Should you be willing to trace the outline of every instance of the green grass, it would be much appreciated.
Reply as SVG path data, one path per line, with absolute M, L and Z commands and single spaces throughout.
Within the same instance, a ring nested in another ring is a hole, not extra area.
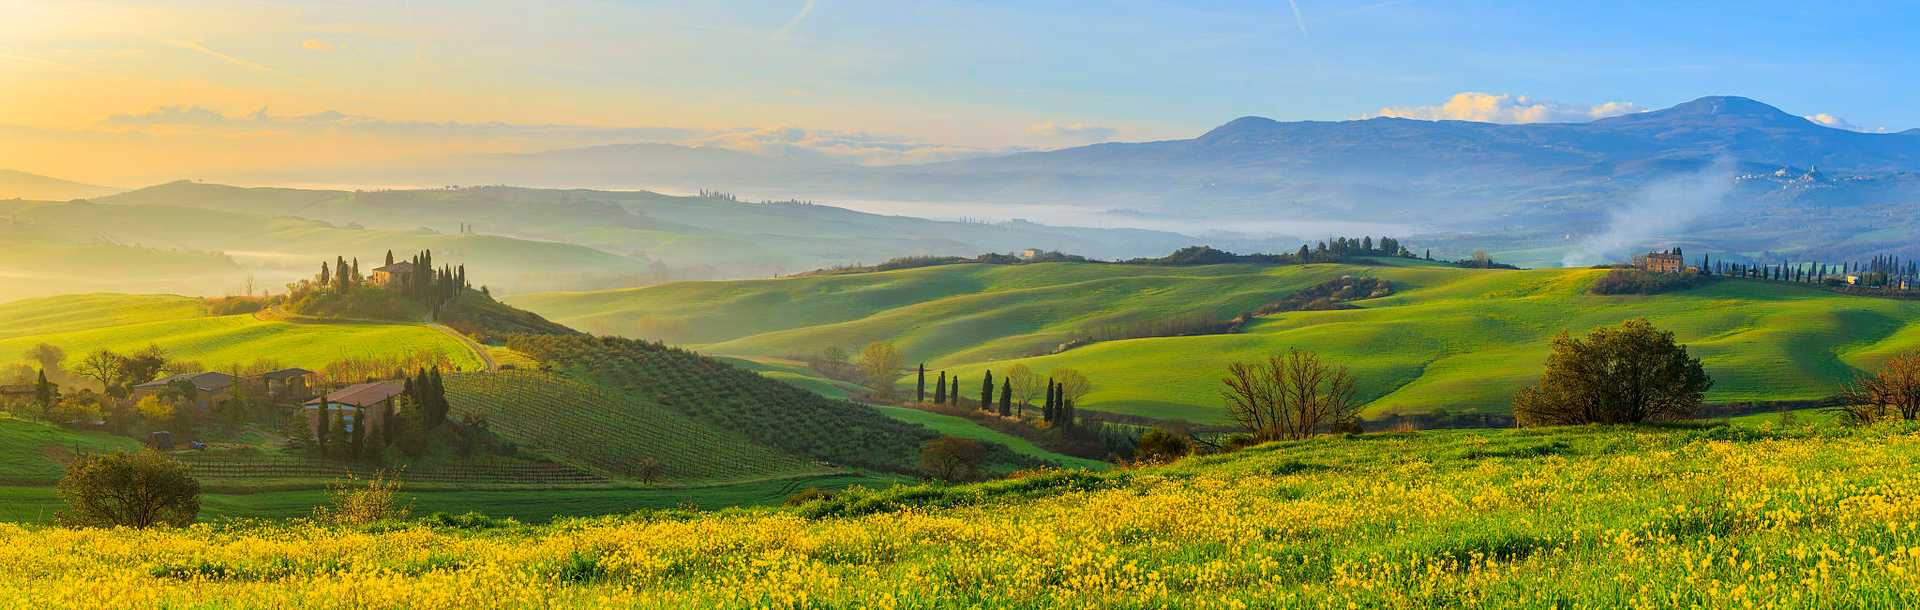
M 1379 265 L 1223 266 L 1176 268 L 1081 264 L 1056 264 L 1010 267 L 963 265 L 867 274 L 746 281 L 681 283 L 623 291 L 528 296 L 521 301 L 536 310 L 604 332 L 625 332 L 686 342 L 707 353 L 770 358 L 838 346 L 855 351 L 867 341 L 893 340 L 910 360 L 969 379 L 1021 362 L 1040 372 L 1071 367 L 1089 374 L 1095 389 L 1079 406 L 1084 410 L 1224 424 L 1218 396 L 1219 380 L 1229 362 L 1258 360 L 1294 347 L 1318 352 L 1352 369 L 1371 418 L 1395 414 L 1504 412 L 1513 393 L 1537 379 L 1553 337 L 1643 316 L 1674 332 L 1703 362 L 1716 383 L 1707 400 L 1717 403 L 1806 400 L 1830 397 L 1854 374 L 1900 352 L 1920 348 L 1920 302 L 1841 295 L 1799 285 L 1728 279 L 1684 292 L 1647 296 L 1588 295 L 1585 288 L 1604 271 L 1588 269 L 1472 270 L 1407 261 Z M 1373 275 L 1393 282 L 1395 295 L 1358 303 L 1359 309 L 1284 313 L 1257 320 L 1238 334 L 1111 341 L 1038 357 L 1078 328 L 1115 321 L 1204 312 L 1218 314 L 1242 311 L 1334 276 Z
M 661 513 L 480 530 L 419 524 L 347 527 L 270 523 L 141 532 L 0 526 L 0 598 L 33 607 L 91 607 L 140 598 L 150 607 L 335 607 L 342 591 L 363 592 L 354 604 L 367 607 L 986 608 L 1667 608 L 1911 608 L 1920 603 L 1920 499 L 1911 465 L 1920 459 L 1920 429 L 1909 423 L 1850 430 L 1761 424 L 1728 426 L 1590 427 L 1332 435 L 1187 458 L 1171 465 L 1095 473 L 1062 471 L 974 484 L 852 488 L 790 508 Z M 520 494 L 500 505 L 489 495 L 459 492 L 448 505 L 423 494 L 416 508 L 514 506 L 546 498 Z M 578 500 L 587 511 L 628 509 L 642 501 L 608 496 Z M 296 514 L 303 498 L 260 496 L 244 503 Z M 0 510 L 22 511 L 21 494 L 0 487 Z M 209 512 L 227 511 L 229 499 L 208 498 Z M 86 591 L 78 598 L 44 592 Z
M 98 293 L 29 299 L 0 304 L 0 339 L 20 336 L 49 334 L 149 322 L 170 321 L 205 317 L 206 311 L 205 302 L 198 298 L 173 295 L 132 295 L 108 293 Z
M 636 395 L 618 393 L 556 374 L 518 370 L 487 373 L 466 373 L 446 377 L 447 395 L 455 416 L 484 415 L 492 429 L 513 440 L 539 449 L 573 465 L 617 477 L 635 477 L 642 460 L 652 460 L 659 466 L 663 480 L 679 482 L 752 479 L 822 471 L 806 460 L 757 445 L 740 434 L 712 426 Z
M 855 485 L 885 487 L 900 479 L 853 474 L 824 474 L 747 482 L 694 486 L 649 488 L 414 491 L 403 490 L 403 502 L 411 502 L 415 514 L 480 512 L 496 517 L 511 517 L 528 523 L 542 523 L 558 518 L 625 514 L 636 510 L 687 507 L 711 510 L 740 506 L 778 505 L 794 493 L 808 487 L 830 490 Z M 328 503 L 325 489 L 306 489 L 238 494 L 204 494 L 200 519 L 210 522 L 233 518 L 287 519 L 311 515 L 314 508 Z M 51 486 L 0 486 L 0 522 L 47 523 L 61 506 Z
M 249 364 L 261 358 L 320 371 L 328 363 L 350 358 L 400 357 L 421 352 L 441 352 L 461 370 L 476 370 L 483 364 L 467 345 L 426 325 L 345 322 L 331 323 L 302 323 L 260 320 L 248 314 L 225 316 L 193 316 L 180 297 L 132 295 L 83 295 L 20 302 L 0 307 L 0 320 L 20 320 L 45 333 L 15 334 L 10 326 L 0 324 L 0 358 L 14 359 L 36 343 L 49 343 L 67 351 L 71 366 L 88 353 L 102 348 L 125 352 L 156 343 L 173 359 L 195 361 L 212 368 Z M 63 304 L 88 312 L 103 312 L 97 317 L 70 317 L 57 314 Z
M 867 389 L 854 383 L 823 377 L 799 361 L 771 358 L 719 358 L 723 361 L 738 367 L 757 372 L 765 377 L 783 382 L 831 399 L 840 400 L 853 400 L 867 393 Z
M 99 452 L 132 450 L 138 446 L 132 439 L 100 433 L 72 431 L 44 422 L 17 419 L 0 412 L 0 480 L 10 484 L 36 483 L 52 483 L 63 475 L 64 461 L 78 454 Z
M 1046 450 L 1023 438 L 988 428 L 965 418 L 905 407 L 885 406 L 874 406 L 882 413 L 892 418 L 926 427 L 942 435 L 976 440 L 1004 445 L 1014 452 L 1043 460 L 1062 467 L 1102 470 L 1111 466 L 1104 462 L 1066 455 Z

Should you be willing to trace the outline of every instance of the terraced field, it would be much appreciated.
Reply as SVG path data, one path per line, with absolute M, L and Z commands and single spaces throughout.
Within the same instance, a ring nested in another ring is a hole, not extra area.
M 1809 400 L 1832 396 L 1856 371 L 1920 346 L 1920 302 L 1841 295 L 1793 284 L 1727 279 L 1684 292 L 1647 296 L 1598 296 L 1585 289 L 1605 271 L 1588 269 L 1476 270 L 1388 259 L 1377 265 L 1151 267 L 1068 263 L 1022 266 L 960 265 L 868 274 L 735 282 L 682 283 L 625 291 L 527 296 L 522 302 L 567 323 L 603 324 L 602 329 L 672 327 L 697 350 L 724 355 L 763 357 L 812 352 L 828 345 L 854 349 L 872 340 L 892 340 L 913 360 L 969 379 L 1022 362 L 1040 373 L 1067 366 L 1087 373 L 1095 385 L 1081 409 L 1220 424 L 1218 379 L 1230 362 L 1252 360 L 1293 347 L 1318 351 L 1355 371 L 1372 418 L 1395 414 L 1505 412 L 1512 393 L 1537 379 L 1553 336 L 1643 316 L 1676 333 L 1703 361 L 1716 382 L 1710 402 Z M 1286 312 L 1258 319 L 1237 334 L 1108 341 L 1038 357 L 1076 330 L 1132 318 L 1240 312 L 1342 274 L 1390 280 L 1397 292 L 1347 310 Z
M 193 304 L 197 299 L 159 295 L 82 295 L 22 301 L 0 306 L 0 358 L 11 360 L 35 344 L 48 343 L 64 349 L 74 361 L 95 349 L 135 350 L 152 343 L 161 346 L 173 359 L 197 361 L 210 368 L 243 365 L 262 358 L 316 370 L 341 359 L 399 357 L 422 352 L 443 352 L 455 367 L 465 370 L 481 369 L 482 362 L 466 344 L 431 327 L 420 325 L 352 322 L 304 323 L 260 320 L 251 315 L 207 316 Z
M 757 445 L 741 435 L 708 425 L 635 395 L 615 393 L 559 375 L 532 371 L 513 370 L 487 373 L 465 373 L 446 377 L 447 393 L 455 416 L 486 415 L 490 428 L 513 440 L 543 449 L 575 465 L 612 476 L 631 477 L 640 474 L 645 459 L 657 464 L 664 480 L 680 482 L 759 479 L 827 471 L 804 460 Z

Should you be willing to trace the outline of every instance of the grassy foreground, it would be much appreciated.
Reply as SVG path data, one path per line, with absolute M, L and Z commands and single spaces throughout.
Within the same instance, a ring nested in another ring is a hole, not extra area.
M 1723 427 L 1449 431 L 1319 438 L 1188 460 L 1172 466 L 1098 474 L 1065 472 L 959 487 L 925 487 L 849 493 L 796 508 L 664 513 L 473 530 L 416 523 L 349 529 L 296 524 L 202 526 L 180 531 L 88 531 L 0 524 L 0 605 L 23 607 L 385 607 L 436 608 L 601 607 L 1186 607 L 1494 606 L 1499 607 L 1912 607 L 1920 601 L 1920 438 L 1913 427 L 1854 430 L 1764 420 Z

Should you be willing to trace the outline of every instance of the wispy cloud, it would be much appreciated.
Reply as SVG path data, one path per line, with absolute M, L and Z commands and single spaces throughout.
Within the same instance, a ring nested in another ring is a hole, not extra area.
M 265 73 L 286 76 L 286 74 L 265 65 L 249 60 L 211 49 L 197 42 L 185 40 L 172 39 L 161 41 L 165 44 L 205 55 L 233 65 Z
M 1106 126 L 1076 122 L 1063 122 L 1048 121 L 1031 125 L 1025 130 L 1031 134 L 1054 138 L 1059 138 L 1090 142 L 1106 141 L 1117 135 L 1118 130 Z
M 1297 0 L 1289 0 L 1289 4 L 1297 27 L 1303 38 L 1310 36 Z
M 1475 92 L 1460 92 L 1439 105 L 1383 107 L 1375 115 L 1380 116 L 1432 120 L 1456 120 L 1501 123 L 1584 122 L 1597 119 L 1643 111 L 1643 107 L 1631 102 L 1610 101 L 1598 104 L 1573 104 L 1518 95 Z
M 335 50 L 335 45 L 318 39 L 307 39 L 302 42 L 302 48 L 307 50 L 319 52 L 325 52 Z
M 774 157 L 811 157 L 873 165 L 885 165 L 941 161 L 980 156 L 1005 151 L 926 142 L 904 136 L 853 131 L 823 130 L 784 126 L 752 129 L 739 129 L 675 142 L 687 145 L 727 149 Z
M 1803 118 L 1820 125 L 1837 129 L 1868 133 L 1886 133 L 1890 130 L 1885 127 L 1869 128 L 1857 125 L 1841 117 L 1828 113 L 1817 113 Z
M 779 28 L 774 35 L 777 37 L 784 37 L 788 35 L 804 21 L 811 13 L 815 8 L 817 0 L 804 0 L 802 7 Z

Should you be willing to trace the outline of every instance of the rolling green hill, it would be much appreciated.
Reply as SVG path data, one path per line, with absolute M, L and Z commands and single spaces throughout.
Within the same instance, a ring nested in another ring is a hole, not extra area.
M 557 374 L 529 371 L 504 371 L 459 374 L 446 377 L 448 397 L 456 416 L 484 415 L 493 429 L 520 443 L 543 448 L 574 465 L 620 477 L 641 476 L 643 463 L 649 460 L 658 467 L 660 480 L 676 482 L 765 479 L 824 471 L 806 460 L 767 449 L 736 433 L 720 430 L 635 395 L 616 393 Z
M 1409 261 L 1378 265 L 1156 267 L 1070 263 L 1018 266 L 959 265 L 888 272 L 756 281 L 679 283 L 631 290 L 524 296 L 515 302 L 565 322 L 601 331 L 670 339 L 713 354 L 759 357 L 809 353 L 830 345 L 856 350 L 867 341 L 892 340 L 913 360 L 971 379 L 1020 361 L 1040 372 L 1069 366 L 1089 374 L 1095 388 L 1080 406 L 1085 410 L 1221 423 L 1217 381 L 1230 362 L 1254 360 L 1293 347 L 1316 351 L 1352 368 L 1372 418 L 1400 414 L 1505 412 L 1512 393 L 1537 379 L 1552 337 L 1642 316 L 1677 333 L 1716 379 L 1709 402 L 1811 400 L 1832 396 L 1856 371 L 1920 344 L 1920 302 L 1841 295 L 1800 285 L 1724 279 L 1689 291 L 1649 296 L 1597 296 L 1585 290 L 1604 270 L 1474 270 Z M 1111 340 L 1040 357 L 1078 329 L 1127 319 L 1241 311 L 1341 275 L 1380 277 L 1397 287 L 1392 296 L 1356 302 L 1357 309 L 1287 312 L 1256 319 L 1237 334 Z
M 440 352 L 455 366 L 468 371 L 483 367 L 482 361 L 465 342 L 427 325 L 356 322 L 322 322 L 306 323 L 260 320 L 250 314 L 209 316 L 193 305 L 200 300 L 176 296 L 93 294 L 30 300 L 0 305 L 0 358 L 10 362 L 35 344 L 48 343 L 64 349 L 72 362 L 97 349 L 131 351 L 153 344 L 161 346 L 172 359 L 195 361 L 213 369 L 244 365 L 263 359 L 316 370 L 338 360 L 350 358 L 398 358 L 421 352 Z

